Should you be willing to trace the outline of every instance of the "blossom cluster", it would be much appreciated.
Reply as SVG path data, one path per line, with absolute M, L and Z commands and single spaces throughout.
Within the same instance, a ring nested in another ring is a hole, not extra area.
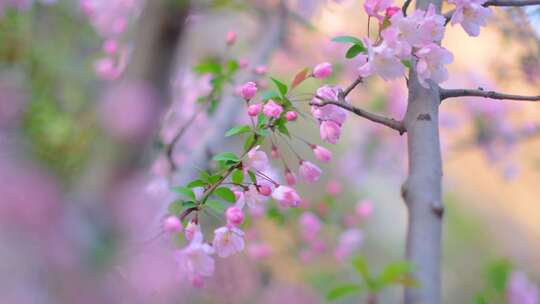
M 377 75 L 386 80 L 396 79 L 403 76 L 406 68 L 415 65 L 418 79 L 422 86 L 429 88 L 429 80 L 438 84 L 448 79 L 448 73 L 445 66 L 453 61 L 453 54 L 440 45 L 445 33 L 445 17 L 437 13 L 434 5 L 430 4 L 426 10 L 417 9 L 408 16 L 399 7 L 393 6 L 392 0 L 366 0 L 364 4 L 364 8 L 369 17 L 375 18 L 379 25 L 379 38 L 374 42 L 368 37 L 361 40 L 351 37 L 338 37 L 336 41 L 343 42 L 352 42 L 353 46 L 348 52 L 348 58 L 359 56 L 360 65 L 359 70 L 360 76 L 365 77 L 372 75 Z M 449 3 L 457 5 L 450 20 L 452 25 L 460 24 L 470 36 L 475 36 L 479 34 L 480 26 L 485 24 L 490 12 L 489 8 L 484 7 L 485 0 L 450 0 Z

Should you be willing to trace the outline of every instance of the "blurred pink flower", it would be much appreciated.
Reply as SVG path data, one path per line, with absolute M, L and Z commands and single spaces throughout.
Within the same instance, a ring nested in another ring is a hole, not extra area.
M 241 251 L 244 249 L 244 232 L 236 227 L 229 227 L 225 226 L 219 228 L 214 231 L 215 235 L 213 242 L 213 246 L 216 252 L 220 257 L 224 258 Z

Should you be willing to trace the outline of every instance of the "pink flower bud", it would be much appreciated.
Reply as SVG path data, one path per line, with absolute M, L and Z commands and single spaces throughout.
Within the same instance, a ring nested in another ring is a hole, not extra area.
M 342 190 L 342 187 L 340 183 L 339 182 L 335 180 L 332 180 L 328 182 L 326 188 L 327 191 L 330 195 L 335 196 L 339 194 Z
M 181 222 L 179 218 L 175 216 L 169 216 L 164 220 L 163 227 L 166 232 L 171 233 L 176 233 L 181 232 L 183 227 Z
M 323 163 L 327 163 L 331 161 L 332 157 L 332 152 L 329 150 L 321 146 L 315 146 L 313 150 L 314 153 L 316 158 Z
M 226 216 L 228 225 L 237 226 L 241 225 L 244 219 L 244 215 L 242 211 L 239 207 L 234 206 L 230 207 L 226 210 Z
M 270 118 L 272 117 L 276 118 L 280 118 L 279 117 L 283 111 L 283 107 L 272 100 L 271 99 L 264 105 L 263 110 L 264 115 Z
M 260 186 L 258 189 L 259 193 L 265 196 L 270 196 L 272 192 L 272 191 L 271 187 L 267 186 Z
M 311 162 L 302 160 L 300 163 L 299 172 L 300 176 L 305 180 L 310 183 L 316 182 L 320 177 L 322 170 Z
M 249 64 L 248 60 L 244 58 L 240 58 L 242 59 L 239 59 L 238 64 L 239 64 L 239 68 L 243 69 L 247 67 Z
M 371 201 L 367 200 L 364 200 L 360 202 L 356 205 L 355 213 L 356 211 L 357 216 L 361 218 L 361 219 L 365 219 L 369 217 L 370 217 L 373 212 L 373 205 Z
M 294 121 L 296 120 L 298 116 L 297 112 L 292 111 L 288 111 L 287 113 L 286 111 L 285 117 L 287 121 Z
M 229 46 L 233 45 L 236 42 L 237 36 L 236 32 L 232 31 L 229 31 L 226 35 L 226 44 Z
M 394 6 L 392 6 L 387 8 L 385 14 L 386 12 L 386 17 L 389 18 L 390 18 L 402 9 L 398 8 L 400 7 Z
M 191 279 L 191 283 L 194 288 L 203 288 L 204 286 L 204 278 L 200 275 L 196 275 L 192 278 Z
M 327 77 L 332 74 L 332 66 L 330 63 L 326 62 L 324 63 L 322 63 L 316 66 L 313 71 L 313 76 L 316 78 L 322 79 Z
M 291 172 L 288 168 L 285 173 L 285 177 L 287 185 L 291 186 L 295 186 L 296 184 L 296 177 L 293 172 Z
M 119 34 L 124 32 L 127 29 L 128 23 L 127 19 L 126 19 L 122 17 L 113 21 L 112 28 L 112 29 L 115 34 Z
M 277 159 L 281 156 L 280 155 L 279 151 L 276 146 L 272 146 L 271 154 L 272 158 Z
M 247 82 L 241 87 L 240 92 L 241 96 L 246 100 L 250 100 L 251 99 L 256 95 L 257 91 L 257 85 L 253 82 Z
M 103 52 L 109 55 L 113 55 L 117 52 L 118 48 L 118 46 L 117 42 L 113 39 L 107 39 L 103 44 L 102 48 Z
M 248 115 L 252 117 L 253 117 L 257 116 L 260 112 L 262 108 L 262 105 L 260 104 L 253 104 L 248 107 Z
M 263 75 L 266 74 L 267 70 L 267 66 L 263 65 L 260 65 L 255 68 L 254 72 L 259 75 Z
M 185 228 L 185 238 L 189 241 L 193 240 L 196 235 L 196 234 L 201 233 L 200 226 L 196 223 L 194 221 L 190 221 Z
M 327 121 L 322 121 L 320 125 L 320 135 L 322 139 L 323 140 L 327 142 L 332 144 L 336 144 L 338 139 L 340 138 L 341 132 L 341 126 L 333 121 L 329 120 Z
M 297 192 L 294 189 L 287 186 L 280 185 L 273 191 L 272 196 L 275 200 L 279 202 L 283 207 L 296 207 L 301 203 L 301 199 Z

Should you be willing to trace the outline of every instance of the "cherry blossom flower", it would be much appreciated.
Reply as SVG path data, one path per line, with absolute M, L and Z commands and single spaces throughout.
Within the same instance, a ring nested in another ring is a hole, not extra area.
M 367 46 L 368 52 L 368 61 L 359 68 L 360 75 L 364 77 L 375 74 L 386 80 L 394 79 L 403 76 L 405 71 L 405 68 L 400 59 L 396 55 L 396 51 L 384 43 L 383 43 L 378 46 L 373 46 L 370 40 L 366 38 L 363 43 Z
M 279 186 L 273 191 L 272 196 L 275 200 L 279 202 L 283 207 L 296 207 L 300 204 L 301 200 L 301 199 L 297 192 L 292 188 L 287 186 L 281 185 L 280 186 Z
M 272 117 L 276 118 L 280 118 L 279 117 L 283 111 L 283 107 L 271 99 L 264 105 L 263 110 L 264 115 L 270 118 Z
M 357 216 L 361 219 L 365 219 L 369 217 L 373 212 L 373 205 L 371 201 L 367 200 L 363 200 L 359 202 L 358 202 L 355 208 L 355 212 Z
M 229 227 L 225 226 L 219 228 L 214 231 L 215 235 L 213 242 L 213 246 L 216 252 L 220 257 L 224 258 L 241 251 L 244 249 L 244 232 L 236 227 Z
M 305 180 L 310 183 L 316 182 L 320 177 L 322 172 L 322 170 L 311 162 L 302 160 L 300 163 L 299 169 L 299 173 L 301 177 Z
M 491 10 L 483 5 L 487 0 L 451 0 L 448 2 L 456 4 L 456 8 L 452 16 L 450 23 L 453 25 L 460 24 L 465 31 L 471 36 L 478 36 L 480 32 L 480 26 L 486 25 L 487 20 L 491 15 Z
M 196 222 L 192 221 L 190 221 L 186 226 L 184 231 L 185 235 L 185 237 L 188 241 L 192 241 L 198 237 L 200 234 L 202 238 L 202 234 L 200 226 Z
M 340 138 L 341 132 L 341 126 L 333 121 L 329 120 L 330 121 L 322 121 L 320 125 L 320 133 L 321 139 L 327 142 L 332 144 L 336 144 L 338 139 Z
M 256 146 L 247 153 L 247 159 L 245 162 L 245 168 L 247 169 L 252 168 L 259 171 L 263 171 L 267 169 L 269 165 L 269 162 L 267 154 L 263 151 L 259 150 L 260 146 Z
M 246 100 L 250 100 L 256 95 L 257 91 L 257 85 L 253 82 L 248 82 L 241 86 L 240 91 L 241 96 Z
M 248 206 L 249 210 L 252 215 L 260 215 L 264 212 L 265 208 L 265 204 L 268 199 L 268 197 L 260 193 L 254 185 L 250 185 L 247 191 L 242 192 L 239 199 L 237 200 L 236 204 L 239 208 L 243 208 L 246 204 Z
M 187 247 L 177 252 L 176 259 L 182 272 L 187 274 L 187 275 L 191 280 L 194 286 L 198 287 L 202 286 L 203 276 L 213 276 L 215 265 L 214 259 L 210 256 L 214 253 L 214 249 L 209 245 L 204 243 L 202 234 L 198 233 L 191 241 Z
M 361 246 L 363 239 L 363 234 L 361 230 L 354 228 L 350 228 L 341 233 L 339 239 L 338 244 L 334 253 L 335 258 L 341 261 L 345 260 L 347 258 L 356 250 Z
M 235 41 L 236 43 L 237 36 L 236 32 L 232 31 L 228 31 L 226 35 L 226 44 L 229 46 L 234 45 Z
M 540 293 L 539 288 L 529 281 L 527 277 L 523 272 L 519 271 L 514 271 L 511 275 L 509 281 L 506 292 L 506 295 L 508 304 L 535 304 L 539 303 L 540 299 Z
M 248 112 L 247 110 L 249 116 L 254 117 L 258 115 L 262 109 L 262 104 L 251 104 L 253 105 L 249 105 L 248 110 Z
M 419 81 L 424 87 L 429 88 L 427 81 L 429 79 L 438 84 L 444 81 L 448 78 L 448 73 L 444 65 L 453 62 L 453 55 L 447 50 L 434 43 L 431 43 L 421 48 L 415 53 L 418 58 L 417 71 Z
M 288 111 L 287 113 L 286 111 L 285 117 L 287 121 L 295 121 L 298 117 L 298 113 L 294 111 Z
M 377 18 L 381 23 L 385 17 L 381 15 L 379 15 L 379 13 L 384 11 L 393 4 L 393 0 L 367 0 L 365 1 L 364 2 L 364 8 L 368 16 Z
M 244 215 L 240 207 L 235 206 L 231 206 L 226 210 L 225 214 L 227 221 L 227 225 L 237 226 L 241 225 L 244 219 Z
M 163 223 L 163 227 L 166 232 L 170 233 L 174 233 L 181 232 L 183 228 L 182 224 L 180 220 L 177 216 L 168 216 L 164 221 Z
M 332 73 L 332 66 L 330 63 L 326 62 L 318 65 L 313 69 L 313 76 L 316 78 L 323 79 L 331 75 Z
M 291 186 L 295 186 L 297 181 L 295 176 L 294 173 L 287 168 L 285 172 L 285 178 L 287 185 Z
M 316 215 L 311 212 L 305 212 L 299 217 L 299 222 L 301 230 L 301 235 L 304 240 L 309 241 L 315 241 L 322 227 L 322 225 L 319 219 Z
M 332 152 L 329 150 L 321 146 L 317 146 L 315 145 L 312 147 L 313 149 L 314 154 L 318 160 L 324 163 L 328 163 L 331 161 L 332 157 Z

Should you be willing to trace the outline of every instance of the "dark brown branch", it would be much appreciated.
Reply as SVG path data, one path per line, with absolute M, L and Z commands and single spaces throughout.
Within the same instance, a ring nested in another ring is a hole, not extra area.
M 345 89 L 342 93 L 343 98 L 348 96 L 352 90 L 356 88 L 359 84 L 363 82 L 363 77 L 359 76 L 350 86 Z
M 477 89 L 446 89 L 440 88 L 440 95 L 441 101 L 447 98 L 462 97 L 481 97 L 493 99 L 504 100 L 510 100 L 533 101 L 540 101 L 540 95 L 536 96 L 526 96 L 509 94 L 501 93 L 493 91 L 486 91 L 481 88 Z
M 407 16 L 407 10 L 412 1 L 413 0 L 406 0 L 403 6 L 402 7 L 402 11 L 404 16 Z
M 317 106 L 323 106 L 332 104 L 340 107 L 359 116 L 369 120 L 373 122 L 381 124 L 386 126 L 399 132 L 400 135 L 404 134 L 406 131 L 404 124 L 400 121 L 390 118 L 379 115 L 348 104 L 343 102 L 339 102 L 325 99 L 319 96 L 315 97 L 322 101 L 321 103 L 311 102 L 310 105 Z

